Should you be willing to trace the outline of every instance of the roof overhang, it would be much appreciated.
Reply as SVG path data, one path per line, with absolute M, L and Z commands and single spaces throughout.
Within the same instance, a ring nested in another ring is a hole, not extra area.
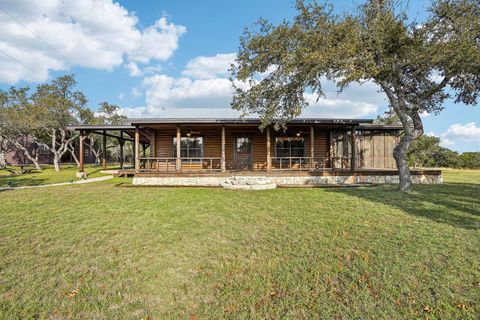
M 257 118 L 142 118 L 140 119 L 128 119 L 127 121 L 132 125 L 165 124 L 256 124 L 261 125 L 261 120 Z M 373 119 L 354 119 L 332 118 L 298 118 L 296 119 L 288 120 L 286 124 L 333 124 L 358 125 L 364 123 L 372 123 Z
M 357 129 L 362 130 L 392 130 L 396 131 L 399 130 L 403 130 L 403 126 L 395 125 L 390 125 L 372 124 L 362 124 L 358 126 Z
M 98 130 L 120 131 L 123 130 L 134 130 L 136 126 L 128 125 L 70 125 L 72 126 L 67 126 L 67 130 L 83 131 L 84 129 L 85 131 Z
M 136 118 L 124 120 L 124 124 L 118 125 L 71 125 L 66 128 L 70 130 L 83 131 L 101 131 L 105 130 L 114 131 L 128 131 L 133 130 L 137 127 L 142 127 L 150 125 L 175 124 L 176 125 L 192 125 L 196 124 L 211 125 L 237 125 L 241 124 L 256 125 L 261 125 L 261 120 L 257 118 Z M 402 126 L 382 125 L 373 124 L 373 119 L 356 119 L 334 118 L 297 118 L 286 122 L 287 125 L 298 125 L 302 124 L 307 125 L 336 125 L 355 126 L 359 129 L 368 130 L 380 129 L 387 130 L 401 130 Z

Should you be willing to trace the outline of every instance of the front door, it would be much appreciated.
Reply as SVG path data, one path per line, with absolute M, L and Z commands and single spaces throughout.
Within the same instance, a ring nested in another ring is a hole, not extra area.
M 248 170 L 252 168 L 252 139 L 249 137 L 236 137 L 235 142 L 235 146 L 234 150 L 235 168 L 237 170 Z

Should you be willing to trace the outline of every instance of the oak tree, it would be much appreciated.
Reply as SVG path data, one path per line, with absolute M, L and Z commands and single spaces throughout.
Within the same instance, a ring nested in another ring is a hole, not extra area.
M 259 114 L 262 120 L 262 127 L 274 123 L 277 128 L 285 125 L 286 120 L 298 117 L 306 106 L 305 91 L 316 93 L 320 98 L 324 93 L 321 88 L 323 79 L 335 81 L 340 91 L 353 82 L 362 83 L 368 81 L 373 82 L 386 96 L 390 106 L 396 113 L 403 127 L 403 133 L 394 153 L 400 177 L 400 190 L 406 192 L 411 191 L 411 177 L 407 159 L 407 151 L 411 143 L 425 132 L 420 114 L 424 112 L 435 114 L 443 110 L 446 98 L 469 105 L 476 105 L 480 88 L 480 2 L 476 0 L 440 0 L 432 3 L 427 18 L 422 21 L 415 21 L 410 17 L 401 2 L 390 0 L 368 0 L 355 11 L 337 15 L 331 5 L 299 0 L 296 4 L 297 14 L 293 21 L 287 21 L 274 25 L 265 20 L 258 21 L 255 28 L 246 30 L 240 40 L 240 47 L 235 64 L 232 68 L 232 78 L 236 88 L 232 106 L 244 114 Z

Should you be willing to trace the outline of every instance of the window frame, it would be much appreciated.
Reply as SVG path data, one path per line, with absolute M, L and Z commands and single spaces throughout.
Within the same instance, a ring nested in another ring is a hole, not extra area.
M 189 147 L 187 143 L 187 147 L 182 147 L 181 143 L 180 150 L 180 158 L 199 158 L 194 160 L 199 161 L 204 158 L 204 137 L 200 135 L 201 136 L 189 136 L 191 137 L 184 136 L 180 137 L 180 141 L 184 140 L 193 139 L 200 139 L 201 143 L 201 148 Z M 176 141 L 177 137 L 173 135 L 172 140 L 172 150 L 173 158 L 177 159 Z M 190 152 L 195 150 L 195 152 L 199 150 L 201 155 L 198 157 L 194 157 L 190 156 Z M 182 154 L 185 149 L 186 151 L 186 156 L 182 156 Z
M 299 137 L 295 136 L 276 136 L 275 139 L 275 158 L 305 158 L 306 156 L 306 140 L 304 136 Z M 289 143 L 289 147 L 288 148 L 282 147 L 283 148 L 278 148 L 277 144 L 278 139 L 282 139 L 285 141 L 286 138 Z M 292 143 L 291 145 L 292 140 L 300 140 L 300 138 L 303 143 L 303 147 L 302 148 L 296 147 L 292 148 Z M 288 150 L 288 156 L 279 156 L 279 151 L 278 149 L 284 150 Z M 301 150 L 302 155 L 300 156 L 292 156 L 292 150 Z

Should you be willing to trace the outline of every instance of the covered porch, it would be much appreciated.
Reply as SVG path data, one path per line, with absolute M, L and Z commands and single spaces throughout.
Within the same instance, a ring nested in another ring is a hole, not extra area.
M 289 121 L 285 130 L 275 130 L 271 125 L 259 130 L 260 121 L 256 119 L 130 119 L 127 124 L 94 126 L 88 125 L 70 127 L 80 132 L 79 154 L 80 172 L 84 172 L 84 142 L 90 134 L 102 135 L 103 141 L 101 164 L 107 169 L 107 139 L 117 139 L 120 149 L 119 173 L 127 175 L 142 174 L 155 175 L 174 174 L 263 172 L 267 173 L 294 172 L 352 172 L 368 170 L 392 170 L 396 168 L 392 155 L 393 148 L 398 138 L 399 127 L 380 127 L 371 125 L 372 120 L 336 119 L 301 119 Z M 131 147 L 131 166 L 125 163 L 124 146 L 129 143 Z
M 135 155 L 138 160 L 134 169 L 136 173 L 160 174 L 165 173 L 198 173 L 243 172 L 247 171 L 258 172 L 305 172 L 347 170 L 354 171 L 365 164 L 358 156 L 357 130 L 361 124 L 370 122 L 370 120 L 347 120 L 313 119 L 289 122 L 286 130 L 275 130 L 269 126 L 260 131 L 258 120 L 240 119 L 228 119 L 208 120 L 196 119 L 189 122 L 184 120 L 164 119 L 155 120 L 131 121 L 139 138 L 144 130 L 151 132 L 149 156 Z M 334 142 L 341 137 L 340 145 Z

